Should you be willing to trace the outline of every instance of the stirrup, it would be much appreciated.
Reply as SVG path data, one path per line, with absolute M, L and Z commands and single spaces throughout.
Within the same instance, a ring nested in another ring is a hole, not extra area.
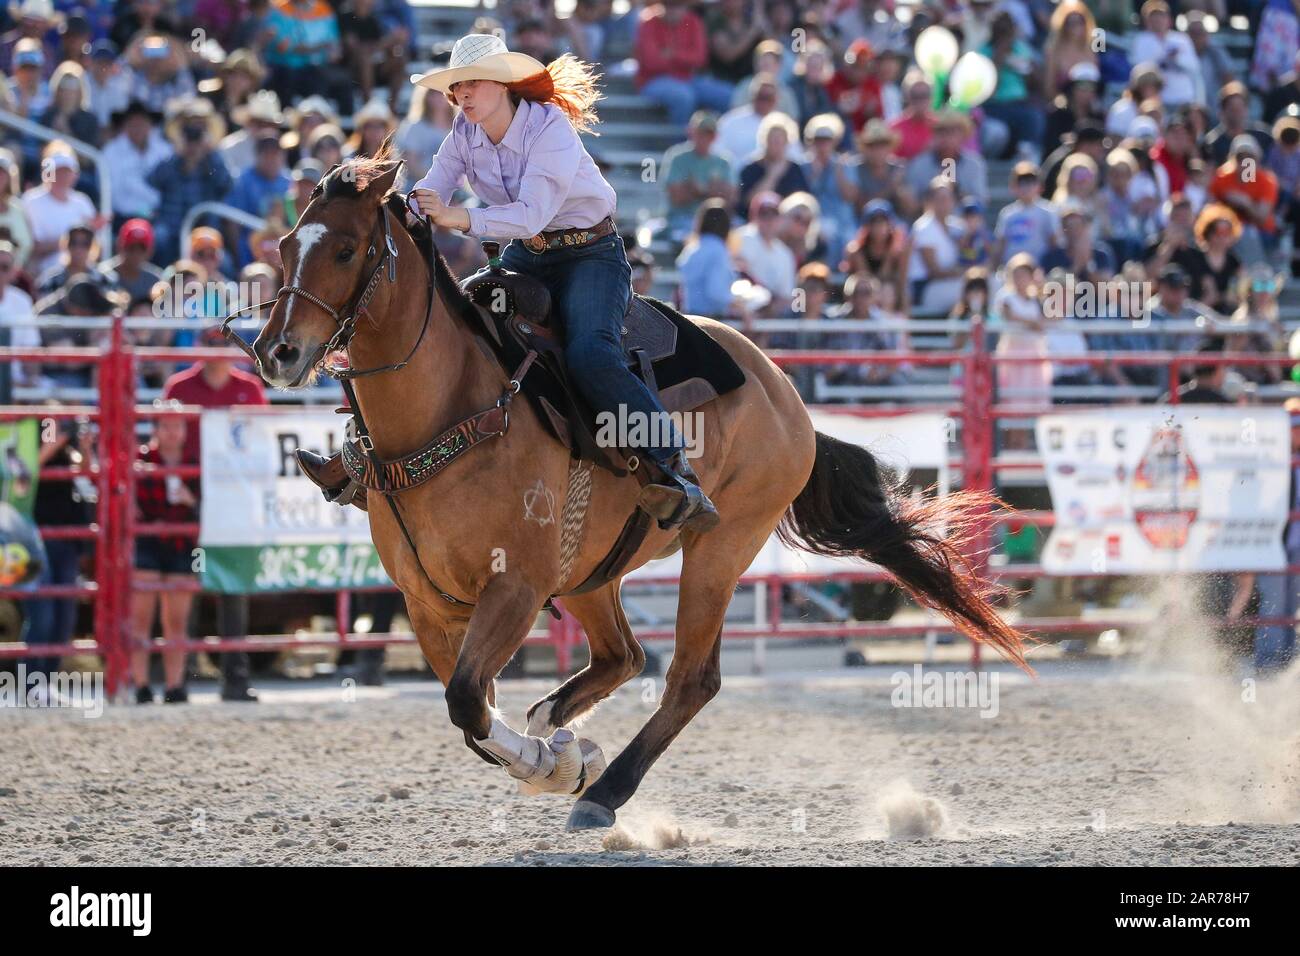
M 666 467 L 646 456 L 641 460 L 651 468 L 652 482 L 643 488 L 637 505 L 655 518 L 661 531 L 679 529 L 705 533 L 718 525 L 720 518 L 716 508 L 700 486 L 698 477 L 680 451 Z

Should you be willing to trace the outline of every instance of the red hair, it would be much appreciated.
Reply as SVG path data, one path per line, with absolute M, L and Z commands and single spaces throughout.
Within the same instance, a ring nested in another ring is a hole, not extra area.
M 541 104 L 552 103 L 561 109 L 578 133 L 589 132 L 596 136 L 594 127 L 598 119 L 593 107 L 604 96 L 597 89 L 598 74 L 586 63 L 566 53 L 546 66 L 544 70 L 522 80 L 503 85 L 518 98 Z M 454 95 L 449 90 L 446 95 L 453 106 L 457 105 Z

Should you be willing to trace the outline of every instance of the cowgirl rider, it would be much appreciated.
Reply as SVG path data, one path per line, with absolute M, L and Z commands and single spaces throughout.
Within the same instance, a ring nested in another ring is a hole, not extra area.
M 456 110 L 454 121 L 430 168 L 411 192 L 411 205 L 432 224 L 482 238 L 511 240 L 502 255 L 503 268 L 535 277 L 548 288 L 566 337 L 565 356 L 572 379 L 595 411 L 651 416 L 641 420 L 651 425 L 668 420 L 660 400 L 628 367 L 621 344 L 621 325 L 631 297 L 631 270 L 613 219 L 617 198 L 578 136 L 597 122 L 592 106 L 599 96 L 589 67 L 567 54 L 545 66 L 530 55 L 510 51 L 496 35 L 472 34 L 455 43 L 448 67 L 422 75 L 415 84 L 443 92 Z M 674 428 L 667 445 L 637 448 L 655 483 L 680 491 L 680 503 L 669 517 L 660 517 L 659 526 L 706 530 L 717 523 L 717 513 L 683 454 L 684 441 Z M 484 205 L 476 208 L 452 207 L 446 203 L 464 179 Z M 550 242 L 549 232 L 583 229 L 592 235 L 581 244 Z M 657 436 L 666 430 L 647 426 L 644 433 Z

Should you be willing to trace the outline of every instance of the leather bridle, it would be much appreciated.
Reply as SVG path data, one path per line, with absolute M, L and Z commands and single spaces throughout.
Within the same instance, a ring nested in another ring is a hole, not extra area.
M 380 202 L 381 245 L 372 240 L 365 255 L 368 260 L 379 257 L 361 291 L 352 301 L 350 307 L 336 308 L 308 290 L 298 286 L 286 285 L 280 288 L 274 298 L 240 308 L 226 317 L 221 326 L 221 332 L 228 341 L 243 351 L 262 372 L 261 361 L 251 346 L 230 327 L 232 321 L 243 314 L 277 304 L 285 296 L 299 296 L 323 311 L 334 321 L 336 328 L 330 339 L 317 347 L 307 369 L 315 369 L 332 352 L 347 348 L 355 332 L 358 319 L 366 310 L 377 289 L 386 269 L 388 283 L 396 282 L 399 253 L 394 240 L 390 219 L 392 213 L 386 203 Z M 420 346 L 428 330 L 435 301 L 435 288 L 431 275 L 428 288 L 428 304 L 419 336 L 401 362 L 365 369 L 325 365 L 320 367 L 325 374 L 340 380 L 354 379 L 402 369 L 408 364 Z M 322 192 L 325 176 L 313 192 L 313 197 Z

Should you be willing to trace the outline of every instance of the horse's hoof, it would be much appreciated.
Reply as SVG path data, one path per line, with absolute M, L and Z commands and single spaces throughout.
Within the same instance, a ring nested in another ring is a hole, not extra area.
M 586 800 L 579 800 L 573 807 L 566 825 L 566 830 L 570 832 L 591 829 L 608 828 L 614 825 L 615 819 L 615 812 L 595 802 Z

